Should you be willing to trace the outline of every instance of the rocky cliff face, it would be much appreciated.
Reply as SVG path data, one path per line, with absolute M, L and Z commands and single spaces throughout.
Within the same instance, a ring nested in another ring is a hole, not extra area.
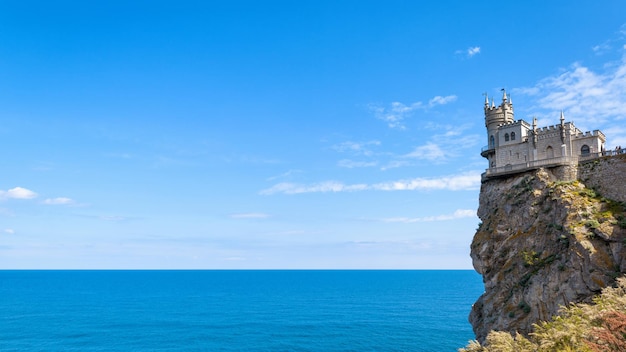
M 580 181 L 562 181 L 563 170 L 553 169 L 542 169 L 488 181 L 482 183 L 478 215 L 482 221 L 471 244 L 471 255 L 474 267 L 483 277 L 485 292 L 473 306 L 469 319 L 479 341 L 483 341 L 490 330 L 515 331 L 526 334 L 531 330 L 532 324 L 542 320 L 549 320 L 558 310 L 560 306 L 575 302 L 587 302 L 605 286 L 613 284 L 616 277 L 626 272 L 626 215 L 624 203 L 626 191 L 623 172 L 615 180 L 589 171 L 584 179 L 608 185 L 622 185 L 613 188 L 612 194 L 619 200 L 606 198 Z

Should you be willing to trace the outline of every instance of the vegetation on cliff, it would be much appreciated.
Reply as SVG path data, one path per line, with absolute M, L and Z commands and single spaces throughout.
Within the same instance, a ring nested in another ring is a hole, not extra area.
M 567 307 L 562 307 L 560 313 L 550 321 L 543 321 L 533 325 L 533 330 L 527 338 L 517 332 L 514 336 L 510 332 L 497 331 L 491 331 L 487 336 L 483 345 L 477 341 L 472 341 L 464 348 L 459 349 L 459 352 L 510 352 L 577 351 L 584 352 L 615 351 L 626 351 L 626 277 L 617 279 L 617 286 L 604 288 L 601 294 L 595 297 L 592 304 L 574 304 Z

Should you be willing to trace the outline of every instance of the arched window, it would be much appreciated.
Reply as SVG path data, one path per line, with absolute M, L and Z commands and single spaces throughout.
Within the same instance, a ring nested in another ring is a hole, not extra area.
M 490 136 L 490 141 L 489 143 L 490 149 L 494 149 L 495 147 L 495 139 L 493 135 Z
M 515 132 L 511 132 L 511 141 L 515 140 L 516 137 Z
M 550 146 L 549 145 L 546 149 L 546 157 L 549 158 L 554 158 L 554 151 L 552 147 Z
M 510 136 L 509 138 L 509 134 L 507 132 L 505 135 L 505 141 L 507 141 L 508 143 Z
M 583 145 L 581 148 L 581 155 L 585 156 L 590 154 L 590 147 L 587 145 Z

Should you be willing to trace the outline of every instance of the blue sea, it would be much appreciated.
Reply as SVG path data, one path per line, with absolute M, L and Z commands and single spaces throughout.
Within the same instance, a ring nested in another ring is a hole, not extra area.
M 483 291 L 481 277 L 473 271 L 316 270 L 152 271 L 0 271 L 0 351 L 320 351 L 454 351 L 475 337 L 467 318 L 472 304 Z

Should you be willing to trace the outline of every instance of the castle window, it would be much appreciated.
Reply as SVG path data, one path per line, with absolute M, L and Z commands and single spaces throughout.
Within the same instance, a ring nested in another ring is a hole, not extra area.
M 493 149 L 495 148 L 495 140 L 493 135 L 491 135 L 490 138 L 490 148 Z
M 505 135 L 505 141 L 507 141 L 508 143 L 510 136 L 509 138 L 509 134 L 507 132 Z
M 581 155 L 585 156 L 590 154 L 590 147 L 587 145 L 583 145 L 581 148 Z
M 554 158 L 554 151 L 552 147 L 550 146 L 549 145 L 546 149 L 546 157 L 549 158 Z
M 516 137 L 515 132 L 511 132 L 511 141 L 515 140 Z

